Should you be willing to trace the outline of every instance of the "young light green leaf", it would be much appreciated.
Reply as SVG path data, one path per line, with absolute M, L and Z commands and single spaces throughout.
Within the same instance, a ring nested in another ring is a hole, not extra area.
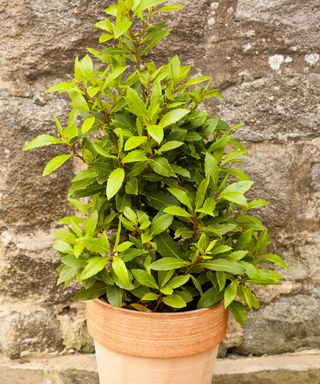
M 266 254 L 259 256 L 258 255 L 259 259 L 263 259 L 264 260 L 269 261 L 277 265 L 278 265 L 286 270 L 288 270 L 288 266 L 286 263 L 279 255 L 273 254 L 269 253 L 271 254 Z
M 167 296 L 163 297 L 162 302 L 167 305 L 173 308 L 177 308 L 178 309 L 186 307 L 187 303 L 185 301 L 181 296 L 177 295 L 169 295 L 171 296 Z
M 171 215 L 177 216 L 180 217 L 184 217 L 191 218 L 192 216 L 191 214 L 181 207 L 177 206 L 170 206 L 166 208 L 165 207 L 164 212 L 165 212 Z
M 202 263 L 200 265 L 205 268 L 211 270 L 217 271 L 228 272 L 234 274 L 241 274 L 245 271 L 241 264 L 240 264 L 236 262 L 223 259 L 215 259 L 215 260 Z
M 251 200 L 243 210 L 247 210 L 259 208 L 270 204 L 271 203 L 265 200 L 261 200 L 261 199 L 259 200 Z
M 184 109 L 175 109 L 177 110 L 173 110 L 164 115 L 159 124 L 162 128 L 165 128 L 170 125 L 174 124 L 183 119 L 186 115 L 190 113 L 190 110 Z
M 146 142 L 148 138 L 145 136 L 131 136 L 126 142 L 124 148 L 125 151 L 129 151 L 141 145 Z
M 175 289 L 180 287 L 184 285 L 189 281 L 190 277 L 190 275 L 187 275 L 183 276 L 178 276 L 174 277 L 167 283 L 166 288 L 168 288 Z
M 33 139 L 26 144 L 23 148 L 24 151 L 32 150 L 33 149 L 51 145 L 62 144 L 63 144 L 62 140 L 59 139 L 51 135 L 45 134 L 43 134 Z
M 183 145 L 185 143 L 178 141 L 169 141 L 160 147 L 158 151 L 159 153 L 164 152 L 170 151 L 179 147 Z
M 186 192 L 178 188 L 168 188 L 168 190 L 178 201 L 186 206 L 191 210 L 192 210 L 192 205 L 190 200 Z
M 140 299 L 143 301 L 154 301 L 158 299 L 159 298 L 159 294 L 154 293 L 150 292 L 146 294 Z
M 184 6 L 179 4 L 172 4 L 174 5 L 170 5 L 162 7 L 157 11 L 160 13 L 164 13 L 180 10 L 184 8 Z
M 43 176 L 47 176 L 60 167 L 68 160 L 73 156 L 70 154 L 66 154 L 64 155 L 60 155 L 55 157 L 48 162 L 43 171 Z
M 86 266 L 82 272 L 80 276 L 81 280 L 85 280 L 88 279 L 97 274 L 104 269 L 108 261 L 107 258 L 99 257 L 94 257 L 92 258 L 91 258 Z
M 81 132 L 84 134 L 88 133 L 92 127 L 95 121 L 95 117 L 93 116 L 88 118 L 83 122 L 81 129 Z
M 135 162 L 141 162 L 148 161 L 148 159 L 145 152 L 141 150 L 135 150 L 126 155 L 125 157 L 122 161 L 123 164 Z
M 231 282 L 226 288 L 224 292 L 224 304 L 225 308 L 226 308 L 233 302 L 237 295 L 238 289 L 238 284 L 234 283 L 236 282 Z
M 120 258 L 116 256 L 114 256 L 112 260 L 112 268 L 117 277 L 125 284 L 129 286 L 131 282 L 130 282 L 127 268 L 123 260 Z
M 128 88 L 127 91 L 127 95 L 125 99 L 128 106 L 128 108 L 132 113 L 141 118 L 145 120 L 149 119 L 148 118 L 148 112 L 146 106 L 140 97 L 137 93 L 137 92 L 130 88 Z
M 164 257 L 154 262 L 150 265 L 150 269 L 156 270 L 159 271 L 165 271 L 177 269 L 188 266 L 189 262 L 175 258 L 171 257 Z
M 109 176 L 107 183 L 107 186 L 106 191 L 108 200 L 115 196 L 122 186 L 124 180 L 125 174 L 125 172 L 123 168 L 118 168 L 114 170 L 113 170 Z
M 164 137 L 164 131 L 162 127 L 158 125 L 150 125 L 152 126 L 148 126 L 147 129 L 148 132 L 151 137 L 160 144 L 162 141 Z
M 202 180 L 197 191 L 195 203 L 196 203 L 196 209 L 200 209 L 202 207 L 207 191 L 209 185 L 209 181 L 210 181 L 209 177 L 206 177 L 206 178 Z

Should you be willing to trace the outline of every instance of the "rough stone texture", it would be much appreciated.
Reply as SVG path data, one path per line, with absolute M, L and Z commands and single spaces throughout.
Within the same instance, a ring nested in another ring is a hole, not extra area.
M 195 73 L 212 74 L 225 95 L 225 101 L 208 105 L 213 114 L 217 113 L 232 122 L 243 121 L 244 125 L 236 134 L 246 143 L 251 153 L 243 165 L 255 182 L 254 194 L 273 203 L 259 213 L 268 224 L 275 239 L 273 248 L 284 255 L 290 267 L 282 286 L 257 291 L 263 304 L 261 312 L 250 314 L 248 326 L 243 330 L 231 324 L 229 334 L 222 347 L 222 355 L 233 349 L 243 354 L 275 353 L 303 348 L 320 347 L 320 324 L 315 316 L 319 308 L 320 287 L 319 273 L 320 265 L 320 150 L 319 126 L 320 98 L 320 5 L 318 0 L 293 1 L 289 0 L 241 0 L 199 1 L 185 0 L 185 11 L 169 19 L 176 32 L 155 53 L 160 62 L 168 54 L 180 53 L 185 62 L 195 64 Z M 92 351 L 92 342 L 85 329 L 83 305 L 70 302 L 73 289 L 65 291 L 55 285 L 55 269 L 59 260 L 50 247 L 50 232 L 54 229 L 56 220 L 70 210 L 65 201 L 66 191 L 73 172 L 72 164 L 65 164 L 61 171 L 47 178 L 40 177 L 45 162 L 57 149 L 43 150 L 25 154 L 20 149 L 26 141 L 40 132 L 50 133 L 54 128 L 51 116 L 56 113 L 63 118 L 66 113 L 66 102 L 63 98 L 46 94 L 47 85 L 66 78 L 71 74 L 74 57 L 84 55 L 86 47 L 97 46 L 98 32 L 91 26 L 104 15 L 102 11 L 112 1 L 66 0 L 3 0 L 0 5 L 1 58 L 0 105 L 0 140 L 2 147 L 0 154 L 0 300 L 1 306 L 0 353 L 13 357 L 32 351 L 73 349 L 88 352 Z
M 97 374 L 92 372 L 69 370 L 62 372 L 45 372 L 38 370 L 13 370 L 4 368 L 0 368 L 1 384 L 86 384 L 97 384 L 99 383 Z M 272 372 L 268 371 L 248 374 L 215 376 L 212 383 L 217 384 L 290 384 L 293 382 L 296 384 L 315 384 L 320 382 L 320 372 L 317 370 L 311 370 L 300 372 L 292 372 L 283 370 L 283 371 Z

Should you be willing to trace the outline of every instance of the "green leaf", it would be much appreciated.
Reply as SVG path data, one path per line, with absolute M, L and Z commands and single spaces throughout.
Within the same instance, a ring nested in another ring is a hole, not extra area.
M 128 106 L 129 111 L 131 112 L 137 116 L 145 120 L 149 119 L 148 118 L 148 112 L 146 106 L 140 97 L 133 89 L 129 88 L 127 90 L 127 95 L 125 99 Z
M 141 162 L 148 161 L 148 159 L 145 152 L 141 150 L 135 150 L 126 155 L 125 157 L 122 161 L 123 164 L 135 162 Z
M 55 84 L 49 88 L 48 88 L 47 92 L 50 93 L 58 92 L 59 93 L 67 92 L 68 91 L 75 88 L 75 85 L 72 83 L 74 82 L 62 82 Z
M 92 258 L 91 258 L 86 266 L 82 272 L 80 276 L 81 280 L 84 280 L 88 279 L 97 274 L 104 269 L 108 261 L 106 258 L 100 257 L 94 257 Z
M 182 260 L 178 260 L 177 258 L 169 257 L 165 257 L 163 258 L 158 260 L 154 262 L 150 265 L 150 269 L 156 270 L 159 271 L 165 271 L 177 269 L 188 266 L 189 262 Z
M 97 283 L 87 289 L 84 288 L 79 291 L 75 296 L 75 299 L 78 300 L 84 301 L 88 300 L 92 300 L 99 297 L 103 296 L 105 292 L 105 284 L 103 283 Z
M 84 134 L 88 133 L 92 127 L 95 122 L 95 117 L 93 116 L 91 117 L 90 117 L 84 120 L 84 121 L 81 128 L 81 132 Z
M 234 283 L 236 282 L 231 282 L 226 288 L 224 292 L 224 304 L 225 308 L 226 308 L 233 302 L 237 295 L 238 289 L 238 284 Z
M 134 269 L 131 271 L 134 277 L 138 282 L 140 284 L 147 287 L 151 288 L 158 289 L 158 285 L 154 277 L 146 271 L 144 270 L 138 269 Z
M 113 68 L 112 72 L 109 74 L 107 76 L 104 82 L 103 86 L 101 90 L 104 91 L 107 87 L 111 85 L 113 81 L 117 79 L 119 76 L 123 74 L 128 67 L 126 65 L 125 67 L 121 67 Z
M 47 176 L 60 167 L 68 160 L 73 156 L 70 154 L 66 154 L 64 155 L 60 155 L 55 157 L 48 162 L 43 171 L 43 176 Z
M 126 241 L 116 246 L 114 249 L 115 252 L 124 252 L 130 248 L 130 247 L 134 244 L 129 241 Z
M 86 234 L 90 237 L 92 237 L 93 236 L 98 223 L 98 211 L 93 211 L 89 218 L 86 220 L 85 224 L 85 228 Z
M 218 197 L 219 200 L 226 200 L 239 205 L 242 206 L 246 206 L 247 204 L 247 200 L 243 194 L 239 192 L 227 192 L 223 191 Z
M 59 139 L 53 136 L 47 134 L 43 134 L 33 139 L 26 144 L 23 148 L 24 151 L 32 150 L 33 149 L 51 145 L 59 144 L 63 144 L 62 140 Z
M 157 250 L 162 257 L 173 257 L 178 258 L 182 257 L 183 253 L 183 251 L 179 244 L 172 239 L 170 235 L 166 232 L 163 232 L 162 234 L 155 237 L 154 240 L 155 241 L 157 246 Z
M 216 271 L 216 275 L 218 283 L 220 290 L 221 291 L 223 290 L 226 284 L 226 276 L 225 272 L 220 271 Z
M 216 160 L 212 154 L 206 153 L 205 160 L 205 166 L 204 164 L 205 173 L 206 177 L 210 177 L 216 182 L 218 179 L 219 171 L 219 167 Z
M 238 179 L 242 181 L 248 181 L 249 179 L 248 175 L 243 171 L 238 169 L 232 168 L 226 168 L 228 169 L 224 169 L 224 171 L 230 174 Z
M 162 127 L 158 125 L 150 125 L 152 126 L 148 126 L 147 129 L 148 132 L 151 137 L 160 144 L 162 141 L 164 137 L 164 131 Z
M 154 7 L 165 2 L 165 0 L 141 0 L 141 1 L 137 3 L 139 4 L 137 8 L 133 7 L 133 9 L 135 12 L 135 14 L 138 14 L 149 8 Z
M 177 174 L 190 179 L 191 177 L 190 172 L 186 169 L 182 167 L 175 164 L 171 164 L 171 166 L 174 172 Z
M 246 308 L 239 302 L 235 301 L 230 304 L 230 309 L 233 316 L 237 322 L 241 325 L 245 325 L 246 323 L 247 316 L 247 312 Z
M 131 136 L 126 142 L 124 148 L 125 151 L 129 151 L 141 145 L 146 142 L 148 138 L 145 136 Z
M 177 309 L 186 307 L 187 303 L 185 301 L 181 296 L 177 295 L 169 295 L 171 296 L 167 296 L 163 297 L 162 302 L 167 305 L 173 308 L 177 308 Z
M 165 207 L 164 212 L 165 212 L 171 215 L 182 217 L 192 218 L 192 215 L 185 210 L 181 207 L 175 206 L 170 206 L 166 208 Z
M 185 143 L 178 141 L 170 141 L 166 143 L 159 148 L 158 152 L 166 152 L 177 148 L 183 145 Z
M 128 271 L 126 266 L 123 260 L 120 258 L 116 256 L 114 256 L 112 262 L 112 268 L 117 277 L 121 280 L 120 281 L 127 285 L 130 285 L 131 283 L 129 279 Z
M 114 170 L 113 170 L 109 176 L 106 191 L 108 200 L 115 196 L 122 186 L 124 180 L 125 174 L 125 172 L 123 168 L 118 168 Z
M 269 261 L 277 265 L 278 265 L 286 270 L 288 270 L 288 266 L 286 263 L 279 255 L 273 254 L 269 253 L 271 254 L 266 254 L 258 256 L 259 259 L 261 259 Z
M 74 279 L 79 270 L 79 268 L 66 265 L 64 265 L 59 271 L 59 279 L 58 277 L 57 285 L 62 284 L 60 283 L 65 283 L 67 284 Z
M 184 6 L 179 4 L 175 4 L 171 5 L 165 6 L 159 9 L 158 12 L 164 13 L 180 10 L 184 8 Z
M 211 270 L 217 271 L 228 272 L 234 274 L 241 274 L 245 271 L 243 267 L 239 263 L 223 259 L 215 259 L 215 260 L 202 263 L 200 265 L 205 268 Z
M 259 208 L 270 204 L 270 202 L 265 200 L 261 200 L 261 199 L 259 200 L 251 200 L 243 210 L 247 210 Z
M 154 301 L 158 299 L 159 298 L 159 294 L 154 293 L 150 292 L 146 294 L 140 299 L 143 301 Z
M 139 187 L 138 180 L 137 178 L 132 178 L 126 183 L 126 187 L 125 189 L 127 194 L 138 195 L 139 191 Z
M 168 188 L 168 191 L 181 203 L 185 205 L 191 210 L 192 210 L 192 205 L 190 200 L 186 192 L 178 188 Z
M 171 176 L 174 177 L 176 176 L 167 159 L 162 157 L 158 157 L 160 158 L 150 159 L 149 158 L 151 168 L 152 168 L 154 172 L 162 176 L 169 177 Z
M 107 287 L 107 295 L 108 301 L 112 306 L 121 308 L 123 303 L 123 290 L 115 285 L 110 285 L 108 286 Z
M 159 124 L 162 128 L 164 128 L 168 126 L 176 123 L 182 119 L 188 114 L 190 113 L 190 110 L 184 109 L 177 109 L 169 112 L 163 116 Z
M 203 295 L 202 294 L 197 305 L 197 309 L 205 308 L 209 308 L 219 303 L 223 298 L 223 296 L 221 292 L 218 292 L 216 288 L 215 287 L 211 287 L 213 288 L 209 288 Z
M 150 229 L 150 233 L 154 236 L 158 235 L 165 231 L 169 228 L 172 223 L 173 219 L 173 216 L 169 214 L 161 214 L 152 221 L 152 224 Z
M 196 203 L 196 209 L 200 209 L 202 207 L 207 191 L 209 184 L 209 177 L 208 177 L 201 181 L 201 182 L 197 191 L 195 203 Z
M 190 275 L 186 275 L 184 276 L 178 276 L 174 277 L 167 283 L 166 288 L 169 288 L 174 289 L 179 288 L 179 287 L 184 285 L 189 281 L 190 277 Z
M 244 194 L 245 193 L 252 187 L 253 183 L 252 181 L 241 181 L 229 185 L 221 192 L 223 193 L 236 192 Z
M 240 225 L 245 229 L 249 230 L 250 229 L 260 231 L 262 231 L 266 229 L 265 227 L 259 219 L 253 216 L 249 215 L 242 215 L 238 217 L 237 218 L 236 220 L 239 225 Z
M 131 27 L 132 23 L 130 20 L 125 18 L 126 19 L 120 20 L 122 21 L 117 21 L 116 26 L 114 32 L 114 38 L 117 39 L 123 35 L 123 34 L 127 32 L 130 27 Z

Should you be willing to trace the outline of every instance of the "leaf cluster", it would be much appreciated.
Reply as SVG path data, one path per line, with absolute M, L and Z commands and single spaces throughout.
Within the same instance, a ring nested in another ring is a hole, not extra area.
M 54 158 L 44 168 L 44 175 L 50 174 L 74 156 L 83 161 L 84 167 L 73 179 L 69 191 L 69 200 L 79 213 L 75 216 L 69 216 L 59 220 L 64 227 L 56 231 L 54 247 L 61 256 L 58 282 L 67 285 L 76 279 L 84 288 L 77 294 L 78 299 L 104 298 L 113 306 L 130 308 L 140 311 L 164 311 L 189 310 L 214 306 L 223 300 L 241 324 L 245 322 L 247 308 L 259 309 L 259 302 L 252 289 L 253 285 L 278 284 L 282 276 L 266 266 L 271 262 L 285 268 L 287 264 L 277 255 L 266 252 L 270 240 L 264 224 L 250 211 L 268 204 L 263 200 L 248 200 L 246 194 L 253 185 L 246 173 L 236 167 L 247 150 L 234 138 L 233 133 L 239 126 L 231 126 L 217 116 L 212 117 L 198 108 L 206 100 L 222 97 L 219 91 L 211 87 L 212 80 L 209 76 L 190 77 L 191 66 L 183 66 L 178 56 L 171 57 L 165 65 L 159 66 L 148 58 L 154 47 L 170 33 L 165 21 L 158 21 L 158 15 L 182 9 L 181 5 L 166 5 L 164 0 L 119 0 L 117 4 L 105 9 L 107 17 L 95 25 L 101 31 L 100 42 L 109 44 L 101 50 L 91 49 L 85 57 L 75 60 L 74 79 L 51 86 L 49 92 L 65 93 L 70 99 L 71 108 L 68 124 L 64 127 L 56 115 L 57 136 L 43 134 L 27 143 L 24 149 L 28 150 L 50 145 L 61 145 L 67 152 Z

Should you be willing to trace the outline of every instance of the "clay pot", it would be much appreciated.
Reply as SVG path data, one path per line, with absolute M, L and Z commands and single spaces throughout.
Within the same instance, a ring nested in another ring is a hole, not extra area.
M 215 362 L 219 344 L 226 334 L 228 314 L 222 303 L 216 307 L 186 312 L 172 313 L 145 313 L 113 307 L 101 300 L 93 300 L 87 303 L 87 321 L 89 331 L 95 342 L 100 384 L 211 384 Z

